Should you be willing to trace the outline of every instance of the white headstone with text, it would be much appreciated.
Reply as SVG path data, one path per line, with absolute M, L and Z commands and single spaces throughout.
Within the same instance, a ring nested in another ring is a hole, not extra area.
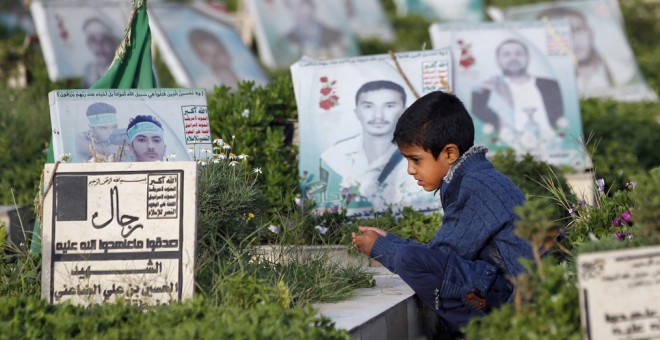
M 601 340 L 610 339 L 660 339 L 660 246 L 583 254 L 578 256 L 578 267 L 582 323 L 585 333 L 584 338 Z
M 43 206 L 43 218 L 42 297 L 52 303 L 70 302 L 79 305 L 101 304 L 122 299 L 127 303 L 139 306 L 162 305 L 192 297 L 194 286 L 194 262 L 196 231 L 196 192 L 197 164 L 193 162 L 159 162 L 155 163 L 134 163 L 46 164 L 44 176 L 45 199 Z

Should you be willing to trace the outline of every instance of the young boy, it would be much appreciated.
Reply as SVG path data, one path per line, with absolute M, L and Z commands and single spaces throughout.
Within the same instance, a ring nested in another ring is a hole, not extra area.
M 495 169 L 485 156 L 487 148 L 474 145 L 474 126 L 471 118 L 460 100 L 453 95 L 440 92 L 432 92 L 420 98 L 403 113 L 395 128 L 393 140 L 408 163 L 407 171 L 425 191 L 439 193 L 444 212 L 442 225 L 428 244 L 421 244 L 372 227 L 359 227 L 360 235 L 353 233 L 353 245 L 361 252 L 377 260 L 391 271 L 399 275 L 415 292 L 421 300 L 441 317 L 452 336 L 460 336 L 460 328 L 466 325 L 471 318 L 483 315 L 513 298 L 513 287 L 509 280 L 525 270 L 517 260 L 522 257 L 533 258 L 529 244 L 514 234 L 514 222 L 517 218 L 512 208 L 524 202 L 524 196 L 508 178 Z

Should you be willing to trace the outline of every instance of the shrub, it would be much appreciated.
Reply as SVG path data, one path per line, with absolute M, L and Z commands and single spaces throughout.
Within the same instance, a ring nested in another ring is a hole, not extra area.
M 244 309 L 239 306 L 225 305 L 217 306 L 199 299 L 151 309 L 145 312 L 122 303 L 90 306 L 86 308 L 73 306 L 69 304 L 51 305 L 44 300 L 34 297 L 17 296 L 19 297 L 0 297 L 0 320 L 6 320 L 0 324 L 0 334 L 7 338 L 73 338 L 86 339 L 90 338 L 109 339 L 209 339 L 213 338 L 224 339 L 236 338 L 249 339 L 349 339 L 345 331 L 335 329 L 332 322 L 326 317 L 318 316 L 312 308 L 286 308 L 274 303 L 257 304 L 250 309 Z

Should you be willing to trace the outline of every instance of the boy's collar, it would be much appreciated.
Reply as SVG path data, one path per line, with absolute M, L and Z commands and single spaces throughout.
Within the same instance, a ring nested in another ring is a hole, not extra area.
M 445 183 L 449 183 L 453 179 L 455 172 L 468 157 L 475 154 L 484 153 L 484 154 L 488 152 L 488 149 L 484 146 L 478 145 L 474 145 L 469 149 L 462 155 L 459 158 L 455 163 L 451 165 L 448 171 L 443 180 Z

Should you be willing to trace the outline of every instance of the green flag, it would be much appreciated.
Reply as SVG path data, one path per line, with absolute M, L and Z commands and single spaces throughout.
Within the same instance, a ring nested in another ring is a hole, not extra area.
M 115 60 L 107 72 L 97 81 L 91 87 L 91 89 L 119 89 L 142 88 L 156 88 L 156 81 L 152 66 L 151 43 L 151 34 L 149 26 L 149 21 L 147 13 L 147 0 L 134 0 L 134 6 L 124 38 L 117 50 L 115 54 Z
M 119 89 L 142 88 L 156 88 L 156 81 L 152 66 L 151 43 L 151 35 L 147 10 L 147 0 L 134 0 L 133 9 L 125 33 L 124 38 L 116 51 L 113 63 L 107 72 L 91 86 L 91 89 Z M 38 215 L 34 225 L 31 246 L 32 253 L 38 256 L 41 252 L 40 234 L 41 230 Z M 51 139 L 46 163 L 55 163 Z

